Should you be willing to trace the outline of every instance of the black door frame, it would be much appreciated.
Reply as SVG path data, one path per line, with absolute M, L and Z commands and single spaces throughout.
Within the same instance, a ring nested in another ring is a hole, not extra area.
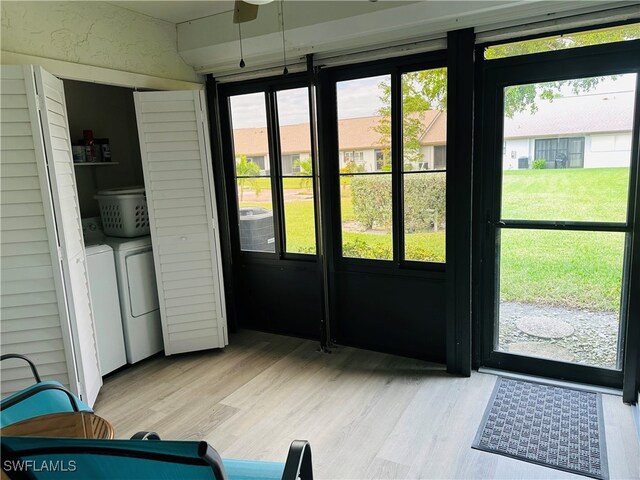
M 479 348 L 474 351 L 476 364 L 538 375 L 618 388 L 623 385 L 623 374 L 636 377 L 634 361 L 638 353 L 638 332 L 640 319 L 630 315 L 639 310 L 640 295 L 630 295 L 630 284 L 637 284 L 640 229 L 637 219 L 638 146 L 640 90 L 637 90 L 633 132 L 633 144 L 630 175 L 627 222 L 603 228 L 600 224 L 584 222 L 549 223 L 549 228 L 560 230 L 613 230 L 627 233 L 623 287 L 623 297 L 628 303 L 620 305 L 623 324 L 621 331 L 624 359 L 623 372 L 516 355 L 493 351 L 496 314 L 496 269 L 501 191 L 503 111 L 502 98 L 503 88 L 508 85 L 597 76 L 618 73 L 637 73 L 640 84 L 640 41 L 629 41 L 618 44 L 609 44 L 484 61 L 480 60 L 482 76 L 482 115 L 476 118 L 476 127 L 483 132 L 475 137 L 482 145 L 476 150 L 475 171 L 480 173 L 477 184 L 482 193 L 476 197 L 476 232 L 479 243 L 480 267 L 475 299 L 478 314 L 476 318 L 474 337 Z M 527 222 L 511 222 L 513 228 L 528 228 Z M 475 54 L 478 59 L 482 58 L 484 46 L 480 46 Z M 625 377 L 625 387 L 631 381 Z

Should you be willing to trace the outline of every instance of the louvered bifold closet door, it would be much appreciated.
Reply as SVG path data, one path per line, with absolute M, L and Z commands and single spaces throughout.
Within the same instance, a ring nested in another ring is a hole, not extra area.
M 90 296 L 87 267 L 75 178 L 63 85 L 62 81 L 40 68 L 36 68 L 36 87 L 40 102 L 40 115 L 52 195 L 65 284 L 78 373 L 82 386 L 84 401 L 93 405 L 102 384 L 102 379 L 99 368 L 94 320 Z
M 208 129 L 204 91 L 182 91 L 178 92 L 147 92 L 134 94 L 150 223 L 165 349 L 167 355 L 190 351 L 224 347 L 227 343 L 226 319 L 219 253 L 219 241 L 217 215 L 214 202 Z
M 0 69 L 0 236 L 0 324 L 2 353 L 19 353 L 27 356 L 36 364 L 43 379 L 57 380 L 75 390 L 77 386 L 74 380 L 72 357 L 65 354 L 70 341 L 64 297 L 62 293 L 62 274 L 57 262 L 57 247 L 45 164 L 42 160 L 42 142 L 37 109 L 33 69 L 29 66 L 3 65 Z M 12 394 L 34 383 L 33 375 L 25 363 L 12 360 L 3 362 L 1 378 L 2 396 Z

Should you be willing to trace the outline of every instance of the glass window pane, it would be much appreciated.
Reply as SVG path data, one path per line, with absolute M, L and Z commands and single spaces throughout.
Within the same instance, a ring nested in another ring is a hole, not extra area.
M 404 215 L 405 237 L 405 259 L 414 261 L 445 262 L 446 205 L 445 198 L 446 176 L 445 172 L 419 172 L 421 173 L 404 174 Z
M 337 83 L 338 129 L 340 172 L 345 174 L 369 172 L 386 172 L 391 171 L 391 157 L 390 153 L 391 143 L 390 90 L 391 75 L 374 77 L 340 82 Z
M 576 79 L 558 82 L 508 86 L 505 90 L 502 208 L 502 219 L 614 222 L 626 222 L 635 92 L 636 74 L 619 75 Z
M 285 234 L 285 252 L 300 253 L 316 254 L 314 195 L 313 191 L 312 176 L 311 142 L 310 120 L 307 87 L 296 89 L 277 91 L 278 112 L 280 132 L 281 166 L 283 178 L 283 187 Z
M 240 250 L 270 252 L 275 252 L 275 242 L 270 170 L 265 101 L 264 92 L 230 97 L 230 109 L 233 128 L 236 186 L 237 190 L 240 243 Z
M 446 170 L 446 108 L 447 70 L 442 68 L 405 73 L 401 76 L 403 97 L 403 152 L 404 214 L 405 244 L 404 259 L 414 261 L 445 262 L 446 202 L 446 174 L 441 170 Z
M 535 39 L 492 46 L 485 49 L 484 55 L 485 59 L 495 59 L 558 50 L 562 50 L 586 46 L 640 39 L 640 23 L 632 24 L 587 31 L 564 34 Z
M 391 75 L 337 82 L 338 137 L 339 143 L 340 196 L 343 256 L 348 257 L 387 260 L 393 260 L 392 221 L 391 159 L 390 154 L 391 145 L 390 92 Z
M 391 174 L 380 174 L 378 175 L 341 175 L 341 200 L 342 240 L 343 256 L 348 257 L 387 260 L 393 260 L 392 229 L 392 192 Z
M 497 350 L 516 354 L 611 368 L 619 368 L 618 338 L 625 237 L 625 233 L 501 229 L 499 331 Z
M 441 68 L 404 73 L 401 77 L 403 97 L 402 105 L 403 131 L 403 171 L 430 170 L 442 170 L 446 168 L 446 129 L 447 117 L 446 112 L 447 68 Z

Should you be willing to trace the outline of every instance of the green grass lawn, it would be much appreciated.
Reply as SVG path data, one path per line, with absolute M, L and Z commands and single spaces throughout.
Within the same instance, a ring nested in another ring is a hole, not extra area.
M 619 233 L 530 230 L 503 230 L 501 237 L 501 298 L 505 300 L 541 303 L 594 310 L 619 311 L 624 247 L 624 235 Z M 503 182 L 502 219 L 595 221 L 620 222 L 626 219 L 629 170 L 625 168 L 597 169 L 522 170 L 505 172 Z
M 619 307 L 624 240 L 624 235 L 619 233 L 518 230 L 502 230 L 501 247 L 501 299 L 506 300 L 540 303 L 598 310 L 617 311 Z M 626 217 L 626 203 L 629 171 L 625 168 L 601 169 L 523 170 L 504 172 L 502 218 L 507 219 L 598 221 L 624 221 Z M 285 208 L 287 252 L 313 253 L 315 249 L 313 203 L 309 200 L 287 201 Z M 346 255 L 367 258 L 392 259 L 392 241 L 390 233 L 379 232 L 343 231 L 343 246 Z M 406 233 L 406 259 L 422 261 L 444 261 L 445 243 L 445 231 Z M 346 184 L 341 189 L 341 213 L 343 222 L 355 221 L 349 188 Z M 285 179 L 285 189 L 301 188 L 300 179 Z M 244 202 L 243 206 L 260 206 L 271 209 L 270 202 Z M 268 188 L 268 179 L 260 179 L 264 186 Z

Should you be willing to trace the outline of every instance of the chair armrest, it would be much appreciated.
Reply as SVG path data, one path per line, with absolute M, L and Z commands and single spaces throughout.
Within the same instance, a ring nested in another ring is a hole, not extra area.
M 36 382 L 36 383 L 40 383 L 41 379 L 34 363 L 30 359 L 23 355 L 19 354 L 6 354 L 1 356 L 0 357 L 0 361 L 7 359 L 13 359 L 11 358 L 20 359 L 26 361 L 29 365 Z
M 291 445 L 289 451 L 285 465 L 282 480 L 296 480 L 299 478 L 302 480 L 313 480 L 312 459 L 310 444 L 304 440 L 294 440 Z
M 56 382 L 55 383 L 39 382 L 39 383 L 28 389 L 3 400 L 0 404 L 0 410 L 4 410 L 13 406 L 38 393 L 47 390 L 59 390 L 66 394 L 69 399 L 73 411 L 77 413 L 80 409 L 77 401 L 74 395 L 64 387 Z
M 133 435 L 130 439 L 133 440 L 162 440 L 156 432 L 148 431 L 140 431 Z

